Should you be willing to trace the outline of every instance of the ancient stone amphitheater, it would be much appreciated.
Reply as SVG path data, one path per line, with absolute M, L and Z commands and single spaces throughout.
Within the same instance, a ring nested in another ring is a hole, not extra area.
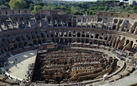
M 95 86 L 106 83 L 113 82 L 129 75 L 134 71 L 134 68 L 137 64 L 137 53 L 136 55 L 137 47 L 137 15 L 131 14 L 114 13 L 104 12 L 98 12 L 95 16 L 89 15 L 69 15 L 65 14 L 62 10 L 39 10 L 36 14 L 32 15 L 29 10 L 0 10 L 0 66 L 5 68 L 10 57 L 28 51 L 33 50 L 37 50 L 37 54 L 36 59 L 34 65 L 32 69 L 33 70 L 29 76 L 29 79 L 25 80 L 24 79 L 22 85 L 27 85 L 50 86 L 71 86 L 81 84 L 81 86 L 89 85 L 90 86 Z M 10 76 L 5 74 L 6 71 L 8 72 L 8 70 L 2 70 L 1 68 L 1 75 L 0 82 L 2 86 L 19 85 L 22 81 L 21 81 Z

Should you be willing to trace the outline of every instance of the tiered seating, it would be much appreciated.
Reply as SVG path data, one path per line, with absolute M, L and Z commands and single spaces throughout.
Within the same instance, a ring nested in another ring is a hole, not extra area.
M 18 82 L 14 80 L 8 79 L 8 77 L 4 75 L 0 75 L 0 86 L 10 86 L 11 85 L 18 86 L 20 84 Z

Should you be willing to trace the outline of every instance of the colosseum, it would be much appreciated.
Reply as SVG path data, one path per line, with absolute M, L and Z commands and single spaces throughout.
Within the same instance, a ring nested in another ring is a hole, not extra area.
M 0 74 L 0 86 L 102 86 L 100 85 L 108 86 L 104 84 L 111 83 L 123 79 L 132 75 L 137 77 L 137 71 L 135 74 L 134 72 L 137 68 L 137 15 L 133 14 L 112 13 L 108 12 L 99 12 L 95 15 L 69 15 L 65 14 L 63 10 L 39 10 L 36 14 L 32 15 L 29 10 L 23 9 L 21 10 L 0 10 L 0 67 L 1 65 Z M 137 83 L 137 82 L 128 83 L 131 85 Z M 112 86 L 118 86 L 117 84 Z M 125 85 L 119 85 L 122 86 L 127 86 Z M 132 80 L 137 81 L 137 79 Z

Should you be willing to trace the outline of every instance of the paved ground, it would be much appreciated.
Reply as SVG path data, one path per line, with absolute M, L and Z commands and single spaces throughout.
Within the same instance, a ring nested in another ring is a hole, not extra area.
M 17 77 L 19 80 L 26 79 L 25 75 L 27 75 L 26 71 L 28 70 L 28 65 L 35 62 L 36 57 L 37 53 L 37 51 L 36 50 L 32 50 L 30 51 L 24 52 L 17 55 L 13 56 L 10 58 L 9 59 L 9 65 L 4 68 L 7 69 L 8 67 L 9 71 L 8 73 L 11 75 L 9 76 L 13 76 L 15 79 Z

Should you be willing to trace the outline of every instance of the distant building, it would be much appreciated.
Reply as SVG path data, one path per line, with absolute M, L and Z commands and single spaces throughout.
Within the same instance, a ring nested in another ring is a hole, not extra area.
M 129 6 L 136 6 L 137 4 L 136 0 L 132 0 L 129 2 Z
M 60 4 L 62 2 L 59 0 L 42 0 L 42 2 L 46 2 L 48 4 L 55 3 L 56 4 Z
M 118 0 L 96 0 L 99 1 L 120 1 Z

